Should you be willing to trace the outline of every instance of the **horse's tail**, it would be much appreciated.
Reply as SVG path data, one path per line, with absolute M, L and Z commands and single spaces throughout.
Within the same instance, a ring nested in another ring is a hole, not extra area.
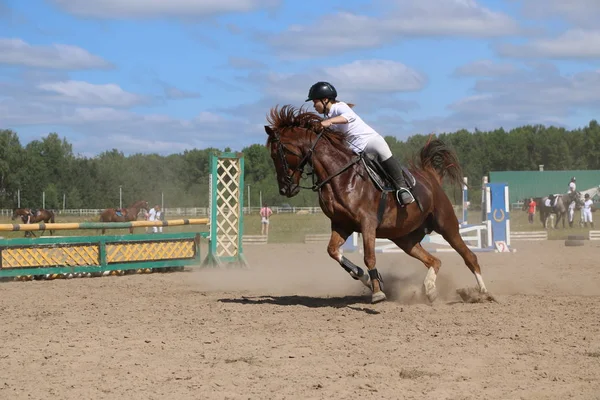
M 438 180 L 440 184 L 444 178 L 448 178 L 451 183 L 460 186 L 463 184 L 463 173 L 456 152 L 439 139 L 431 139 L 430 139 L 421 150 L 420 155 L 420 160 L 421 168 L 431 172 Z
M 51 223 L 55 223 L 55 215 L 53 211 L 51 210 L 49 211 L 50 215 L 50 221 Z

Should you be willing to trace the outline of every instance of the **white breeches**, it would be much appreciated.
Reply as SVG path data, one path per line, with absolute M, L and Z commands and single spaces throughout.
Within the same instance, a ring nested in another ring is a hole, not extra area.
M 380 162 L 384 161 L 392 157 L 392 153 L 387 143 L 383 137 L 378 135 L 370 139 L 366 146 L 364 151 L 369 154 L 377 154 Z

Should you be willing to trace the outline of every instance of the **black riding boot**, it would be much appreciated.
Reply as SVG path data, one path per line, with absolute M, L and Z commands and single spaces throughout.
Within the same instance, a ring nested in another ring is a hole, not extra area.
M 399 202 L 403 205 L 407 205 L 415 201 L 414 197 L 410 191 L 404 177 L 400 163 L 393 157 L 390 158 L 382 162 L 382 165 L 390 176 L 394 187 L 399 193 Z

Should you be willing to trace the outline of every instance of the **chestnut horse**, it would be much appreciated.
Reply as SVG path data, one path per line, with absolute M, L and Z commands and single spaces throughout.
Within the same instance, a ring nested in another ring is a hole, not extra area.
M 99 222 L 126 222 L 133 221 L 137 220 L 139 212 L 142 209 L 148 211 L 149 207 L 148 202 L 144 200 L 141 200 L 134 203 L 127 208 L 117 209 L 109 208 L 102 211 L 99 218 Z M 131 235 L 133 232 L 133 227 L 129 228 Z M 102 230 L 102 234 L 104 234 L 106 229 L 104 227 Z
M 13 214 L 11 219 L 14 220 L 20 216 L 24 224 L 31 223 L 31 224 L 36 223 L 44 222 L 45 223 L 55 223 L 55 215 L 53 211 L 45 209 L 33 210 L 29 208 L 17 208 L 13 210 Z M 36 236 L 33 231 L 26 231 L 24 236 L 29 236 L 31 235 Z M 50 230 L 50 234 L 53 235 L 54 230 Z M 45 233 L 45 229 L 43 229 L 41 234 Z
M 300 180 L 306 166 L 311 167 L 313 179 L 312 190 L 317 192 L 321 209 L 331 221 L 331 235 L 327 248 L 328 254 L 342 266 L 354 280 L 359 280 L 372 290 L 372 303 L 386 300 L 382 278 L 376 268 L 375 246 L 376 238 L 388 238 L 409 255 L 423 262 L 428 271 L 424 280 L 424 292 L 431 303 L 437 298 L 436 279 L 442 262 L 425 250 L 420 243 L 426 234 L 436 230 L 455 249 L 475 276 L 482 299 L 494 300 L 487 293 L 476 255 L 467 247 L 459 232 L 459 224 L 451 203 L 440 184 L 446 175 L 454 184 L 462 185 L 462 172 L 456 154 L 439 139 L 430 140 L 420 151 L 420 160 L 412 164 L 407 181 L 411 173 L 416 181 L 412 190 L 417 200 L 404 208 L 398 205 L 395 195 L 387 195 L 390 190 L 389 179 L 383 191 L 376 186 L 366 167 L 367 156 L 354 154 L 342 136 L 329 128 L 323 128 L 320 123 L 322 118 L 316 114 L 287 105 L 279 109 L 275 107 L 270 110 L 265 128 L 268 138 L 267 143 L 276 171 L 280 194 L 291 198 L 300 192 Z M 368 274 L 341 254 L 340 248 L 353 232 L 363 233 L 364 261 L 368 269 Z

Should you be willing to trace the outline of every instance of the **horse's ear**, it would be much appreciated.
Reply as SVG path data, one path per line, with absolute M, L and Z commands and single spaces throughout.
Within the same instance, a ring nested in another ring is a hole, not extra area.
M 266 131 L 267 135 L 272 136 L 274 133 L 273 129 L 270 126 L 266 125 L 264 126 L 265 130 L 265 133 Z

